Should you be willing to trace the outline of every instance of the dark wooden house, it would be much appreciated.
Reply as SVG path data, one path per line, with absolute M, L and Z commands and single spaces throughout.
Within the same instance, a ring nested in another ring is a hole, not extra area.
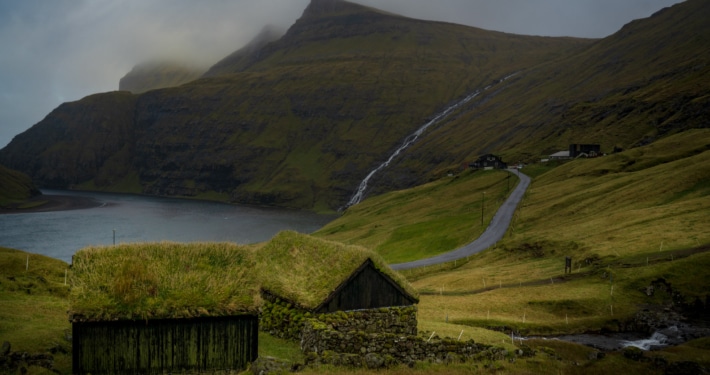
M 77 374 L 123 374 L 208 373 L 227 370 L 236 371 L 245 369 L 258 357 L 258 318 L 255 300 L 258 290 L 253 273 L 253 254 L 245 248 L 230 244 L 187 244 L 162 243 L 158 244 L 135 244 L 81 249 L 73 258 L 70 318 L 72 325 L 72 373 Z
M 503 162 L 502 158 L 499 156 L 491 154 L 487 154 L 480 157 L 474 162 L 468 165 L 471 169 L 507 169 L 507 163 Z
M 585 157 L 589 157 L 591 158 L 601 156 L 601 148 L 599 144 L 570 144 L 569 151 L 569 158 Z

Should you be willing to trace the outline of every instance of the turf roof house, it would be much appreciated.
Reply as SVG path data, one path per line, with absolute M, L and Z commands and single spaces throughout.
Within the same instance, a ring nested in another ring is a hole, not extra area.
M 287 231 L 279 234 L 255 253 L 261 281 L 262 295 L 265 301 L 262 306 L 261 329 L 284 338 L 299 339 L 304 320 L 311 317 L 332 321 L 332 315 L 341 317 L 339 324 L 363 331 L 416 334 L 416 305 L 419 297 L 415 289 L 400 275 L 394 271 L 376 254 L 366 249 L 318 239 Z
M 70 317 L 72 324 L 73 374 L 197 372 L 244 369 L 257 358 L 258 342 L 258 285 L 252 271 L 254 267 L 253 252 L 246 247 L 223 243 L 201 244 L 160 243 L 156 244 L 135 244 L 82 249 L 73 257 Z
M 482 169 L 486 170 L 493 169 L 507 169 L 507 163 L 503 162 L 502 158 L 499 156 L 491 154 L 488 154 L 481 156 L 474 162 L 468 165 L 471 169 Z

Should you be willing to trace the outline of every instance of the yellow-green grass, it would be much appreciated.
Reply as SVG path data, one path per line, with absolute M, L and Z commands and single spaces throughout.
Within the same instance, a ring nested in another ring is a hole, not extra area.
M 608 328 L 632 316 L 642 303 L 662 303 L 658 300 L 648 300 L 640 290 L 661 276 L 688 299 L 703 298 L 710 285 L 707 269 L 709 256 L 689 251 L 710 244 L 710 130 L 698 129 L 672 136 L 647 146 L 596 159 L 568 161 L 553 168 L 545 166 L 539 168 L 505 238 L 494 248 L 466 259 L 444 265 L 403 272 L 421 293 L 420 320 L 426 324 L 449 321 L 478 326 L 513 326 L 525 332 L 536 333 L 578 332 Z M 407 251 L 387 242 L 402 222 L 422 220 L 435 215 L 456 217 L 459 206 L 476 204 L 473 199 L 461 200 L 465 195 L 456 185 L 481 193 L 475 179 L 495 177 L 475 174 L 448 181 L 441 180 L 410 190 L 368 199 L 316 234 L 371 247 L 384 254 Z M 429 243 L 461 231 L 460 226 L 410 232 L 411 247 L 417 249 L 416 243 Z M 454 249 L 453 244 L 437 249 L 411 250 L 421 258 Z M 573 274 L 563 278 L 565 256 L 572 256 Z
M 255 250 L 256 270 L 262 287 L 279 296 L 308 309 L 315 309 L 322 302 L 359 267 L 369 258 L 376 268 L 396 281 L 403 289 L 416 298 L 419 294 L 401 275 L 391 270 L 379 255 L 363 247 L 344 244 L 290 231 L 283 231 Z
M 66 313 L 69 303 L 67 298 L 69 287 L 64 284 L 64 277 L 69 265 L 62 261 L 36 254 L 31 254 L 17 250 L 0 247 L 0 341 L 10 342 L 12 352 L 45 353 L 54 348 L 62 348 L 54 354 L 55 366 L 62 374 L 69 374 L 71 369 L 71 343 L 65 339 L 70 328 Z M 51 373 L 37 367 L 29 367 L 31 374 Z M 62 353 L 62 349 L 69 354 Z
M 519 242 L 537 238 L 573 241 L 601 256 L 646 252 L 660 249 L 663 241 L 665 248 L 685 248 L 710 242 L 710 221 L 707 214 L 710 201 L 710 138 L 709 129 L 695 129 L 664 139 L 647 146 L 597 159 L 579 160 L 565 164 L 535 179 L 516 223 Z
M 340 217 L 317 231 L 314 235 L 349 244 L 357 244 L 373 249 L 384 257 L 390 263 L 404 262 L 431 256 L 457 248 L 477 238 L 483 231 L 507 195 L 508 191 L 513 189 L 517 183 L 517 177 L 505 171 L 479 171 L 475 172 L 468 170 L 456 176 L 448 176 L 427 184 L 407 190 L 388 193 L 368 199 L 361 203 L 351 207 Z M 483 213 L 483 226 L 480 222 Z
M 85 248 L 76 253 L 73 259 L 71 282 L 71 308 L 74 319 L 89 320 L 172 318 L 186 318 L 200 316 L 213 316 L 236 315 L 255 311 L 258 285 L 253 274 L 254 266 L 253 253 L 247 247 L 228 243 L 198 243 L 184 244 L 164 242 Z
M 259 332 L 258 353 L 259 357 L 273 357 L 294 364 L 299 363 L 303 364 L 305 359 L 298 343 L 290 340 L 281 339 L 264 332 Z
M 15 351 L 44 352 L 58 344 L 69 350 L 69 344 L 63 337 L 69 326 L 66 314 L 68 306 L 64 284 L 64 273 L 68 265 L 62 261 L 9 249 L 1 249 L 0 262 L 3 277 L 2 281 L 0 319 L 0 337 L 11 342 Z M 518 359 L 512 364 L 508 359 L 464 364 L 440 365 L 420 363 L 413 368 L 402 366 L 386 370 L 345 369 L 326 366 L 305 369 L 304 374 L 344 373 L 359 374 L 403 374 L 416 373 L 461 374 L 491 373 L 495 368 L 497 373 L 526 374 L 532 373 L 595 374 L 608 374 L 622 368 L 629 374 L 662 373 L 662 369 L 652 367 L 650 363 L 631 361 L 619 353 L 610 353 L 602 360 L 588 360 L 588 354 L 593 350 L 576 344 L 545 340 L 529 340 L 522 343 L 538 351 L 533 358 Z M 517 341 L 514 347 L 506 334 L 446 322 L 441 318 L 422 319 L 420 311 L 419 331 L 425 335 L 435 332 L 441 337 L 457 337 L 463 329 L 462 340 L 471 338 L 481 343 L 500 346 L 510 350 L 521 344 Z M 707 367 L 710 348 L 707 339 L 700 339 L 679 346 L 645 354 L 649 358 L 657 356 L 665 358 L 669 361 L 695 361 Z M 297 344 L 278 340 L 266 334 L 260 334 L 260 355 L 271 356 L 299 363 L 302 358 Z M 10 287 L 8 276 L 25 274 L 27 254 L 30 258 L 30 270 L 26 280 L 39 276 L 47 280 L 49 287 L 40 287 L 38 283 L 29 296 L 24 289 L 26 283 Z M 71 355 L 54 353 L 55 363 L 54 369 L 63 374 L 71 374 Z M 663 264 L 666 269 L 659 272 L 671 276 L 684 270 L 688 267 L 674 260 Z M 32 366 L 29 373 L 43 374 L 51 372 Z M 639 269 L 629 269 L 631 274 Z M 707 267 L 700 263 L 697 267 Z

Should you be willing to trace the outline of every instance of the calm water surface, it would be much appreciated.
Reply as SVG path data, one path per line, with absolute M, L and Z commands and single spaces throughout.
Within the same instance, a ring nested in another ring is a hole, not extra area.
M 116 243 L 155 241 L 193 242 L 198 241 L 228 241 L 243 244 L 266 241 L 280 231 L 289 229 L 304 233 L 312 233 L 336 217 L 332 215 L 319 215 L 307 212 L 278 209 L 230 205 L 218 203 L 129 195 L 63 191 L 42 191 L 46 195 L 72 195 L 92 197 L 102 203 L 101 207 L 77 210 L 0 215 L 0 246 L 41 254 L 69 262 L 76 251 L 88 245 L 111 245 L 114 240 L 114 229 Z

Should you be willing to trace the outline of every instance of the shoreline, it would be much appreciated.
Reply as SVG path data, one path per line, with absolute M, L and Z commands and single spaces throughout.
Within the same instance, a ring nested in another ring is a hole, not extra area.
M 46 212 L 73 210 L 86 209 L 99 207 L 105 204 L 93 198 L 76 196 L 58 195 L 38 195 L 20 203 L 7 207 L 0 207 L 0 215 L 7 214 L 18 214 Z M 22 208 L 20 207 L 32 203 L 37 203 L 37 205 L 32 207 Z

